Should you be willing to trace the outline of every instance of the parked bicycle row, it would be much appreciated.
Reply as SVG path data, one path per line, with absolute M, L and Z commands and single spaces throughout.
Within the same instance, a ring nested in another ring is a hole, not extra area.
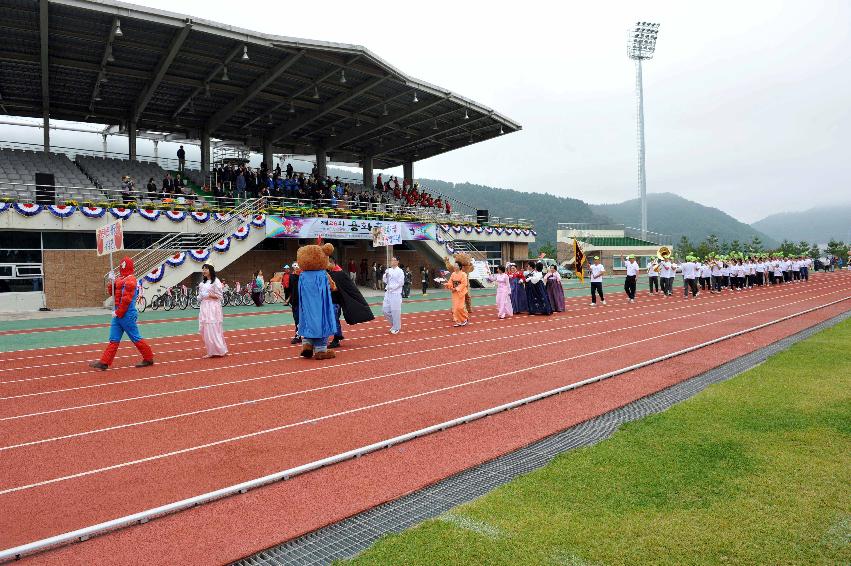
M 148 309 L 169 311 L 174 310 L 199 309 L 200 305 L 198 297 L 185 285 L 171 287 L 159 286 L 149 302 L 141 292 L 142 289 L 149 289 L 139 284 L 140 290 L 136 300 L 136 307 L 139 312 L 144 312 Z M 275 304 L 286 302 L 281 293 L 274 289 L 272 283 L 267 283 L 261 291 L 255 292 L 252 284 L 243 284 L 236 282 L 234 286 L 226 285 L 221 301 L 222 306 L 248 306 L 252 304 L 261 305 L 265 303 Z

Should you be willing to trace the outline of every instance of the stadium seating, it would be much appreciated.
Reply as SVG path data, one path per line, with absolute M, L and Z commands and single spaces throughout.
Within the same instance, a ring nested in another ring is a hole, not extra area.
M 101 193 L 78 167 L 64 154 L 48 153 L 4 148 L 0 150 L 0 194 L 24 200 L 35 199 L 35 173 L 53 173 L 55 182 L 57 200 L 76 199 L 74 200 L 97 199 L 102 198 Z
M 80 168 L 102 189 L 110 191 L 120 191 L 122 179 L 125 175 L 129 175 L 135 183 L 136 191 L 143 190 L 149 179 L 153 177 L 158 186 L 162 186 L 162 181 L 166 174 L 164 169 L 155 163 L 85 156 L 77 155 L 76 161 Z

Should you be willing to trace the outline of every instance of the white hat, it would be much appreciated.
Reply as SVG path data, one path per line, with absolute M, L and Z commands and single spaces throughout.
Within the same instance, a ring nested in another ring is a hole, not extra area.
M 297 262 L 293 262 L 292 267 L 295 269 L 299 268 L 299 266 Z

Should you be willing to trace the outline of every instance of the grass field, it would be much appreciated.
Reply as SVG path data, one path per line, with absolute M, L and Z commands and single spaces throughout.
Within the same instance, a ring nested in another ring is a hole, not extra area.
M 544 468 L 521 477 L 491 493 L 403 533 L 384 538 L 354 560 L 352 564 L 466 564 L 546 564 L 578 566 L 604 564 L 851 564 L 851 319 L 798 344 L 732 380 L 714 386 L 663 413 L 629 424 L 601 444 L 563 454 Z

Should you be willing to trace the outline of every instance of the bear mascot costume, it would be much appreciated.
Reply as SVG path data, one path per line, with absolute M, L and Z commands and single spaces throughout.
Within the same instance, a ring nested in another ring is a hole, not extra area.
M 337 289 L 328 272 L 329 263 L 328 259 L 334 250 L 333 244 L 327 243 L 323 245 L 306 245 L 297 250 L 297 261 L 301 271 L 298 278 L 298 326 L 297 333 L 302 339 L 302 349 L 301 356 L 318 360 L 334 358 L 335 354 L 327 349 L 328 337 L 335 333 L 337 320 L 331 293 Z

